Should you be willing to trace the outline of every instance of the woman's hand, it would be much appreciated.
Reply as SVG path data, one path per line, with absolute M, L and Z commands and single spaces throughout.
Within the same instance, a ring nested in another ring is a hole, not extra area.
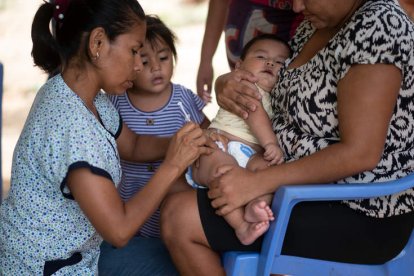
M 168 164 L 172 166 L 178 167 L 180 173 L 184 172 L 187 167 L 193 163 L 200 155 L 205 154 L 211 154 L 214 148 L 218 148 L 217 147 L 214 142 L 205 135 L 202 130 L 197 124 L 193 123 L 186 123 L 172 138 L 170 144 L 168 148 L 166 156 L 163 163 Z
M 263 194 L 258 188 L 258 181 L 255 173 L 237 166 L 230 165 L 226 165 L 218 168 L 217 176 L 214 181 L 210 183 L 208 195 L 212 202 L 212 206 L 217 209 L 216 213 L 219 215 L 226 215 L 235 209 L 245 205 L 253 199 L 258 197 Z
M 216 143 L 217 142 L 221 143 L 221 144 L 223 147 L 225 152 L 227 152 L 227 145 L 229 141 L 229 140 L 226 136 L 221 133 L 219 129 L 206 129 L 205 132 L 209 139 L 210 139 Z
M 251 74 L 252 73 L 240 69 L 236 70 L 221 76 L 216 80 L 215 85 L 216 96 L 218 104 L 223 108 L 235 114 L 244 119 L 248 118 L 248 112 L 256 110 L 257 101 L 261 99 L 261 96 L 254 83 L 259 80 Z
M 211 102 L 212 97 L 211 96 L 211 91 L 213 79 L 214 72 L 213 69 L 211 62 L 207 64 L 204 63 L 200 63 L 200 66 L 198 71 L 196 85 L 197 83 L 197 93 L 198 95 L 206 104 Z

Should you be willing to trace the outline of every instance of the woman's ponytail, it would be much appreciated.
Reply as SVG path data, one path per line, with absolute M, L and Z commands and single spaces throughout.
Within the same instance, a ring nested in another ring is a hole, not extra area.
M 31 33 L 33 45 L 32 51 L 32 55 L 35 65 L 39 67 L 45 71 L 50 74 L 54 72 L 61 64 L 61 59 L 59 53 L 58 47 L 58 43 L 52 35 L 50 26 L 54 11 L 54 5 L 46 2 L 41 5 L 36 13 L 32 24 L 32 28 Z

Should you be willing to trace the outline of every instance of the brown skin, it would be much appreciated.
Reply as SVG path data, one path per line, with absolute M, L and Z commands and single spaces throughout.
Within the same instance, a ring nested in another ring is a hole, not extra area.
M 214 72 L 213 67 L 213 58 L 226 22 L 230 0 L 210 0 L 209 5 L 204 35 L 202 45 L 199 68 L 198 71 L 196 85 L 197 83 L 197 94 L 202 98 L 205 103 L 211 102 L 211 95 Z
M 190 276 L 194 275 L 201 276 L 212 276 L 210 275 L 225 276 L 224 270 L 221 266 L 221 259 L 218 253 L 211 250 L 202 228 L 196 198 L 196 190 L 191 191 L 175 194 L 180 196 L 169 197 L 166 201 L 161 212 L 162 217 L 161 226 L 162 236 L 167 246 L 174 263 L 182 276 Z M 166 219 L 175 218 L 168 221 L 168 225 L 165 224 Z
M 410 0 L 399 0 L 399 2 L 401 6 L 409 17 L 412 19 L 410 20 L 414 20 L 414 1 Z

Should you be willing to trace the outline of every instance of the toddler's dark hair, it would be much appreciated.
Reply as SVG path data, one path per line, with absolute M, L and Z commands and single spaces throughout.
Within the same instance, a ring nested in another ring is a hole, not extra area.
M 154 15 L 146 15 L 147 28 L 146 35 L 146 40 L 150 43 L 152 47 L 156 45 L 159 40 L 164 41 L 170 49 L 176 62 L 177 58 L 177 53 L 175 45 L 177 38 L 173 31 L 167 27 L 164 23 L 158 16 Z
M 251 39 L 244 47 L 241 53 L 240 58 L 242 60 L 244 60 L 249 50 L 252 46 L 254 44 L 259 41 L 266 40 L 272 40 L 280 43 L 284 45 L 285 45 L 289 52 L 289 56 L 291 55 L 292 51 L 289 45 L 285 40 L 274 34 L 261 34 Z
M 58 4 L 53 4 L 45 1 L 39 8 L 35 15 L 32 25 L 32 39 L 33 43 L 32 56 L 35 64 L 48 73 L 52 73 L 68 63 L 70 59 L 77 55 L 81 57 L 80 62 L 91 62 L 91 58 L 87 50 L 90 32 L 97 27 L 102 27 L 105 31 L 110 41 L 114 41 L 116 37 L 127 32 L 136 24 L 145 23 L 145 14 L 137 0 L 66 0 L 66 2 L 60 1 L 67 5 L 67 9 L 58 17 L 54 14 Z M 52 34 L 50 26 L 54 22 L 54 34 Z

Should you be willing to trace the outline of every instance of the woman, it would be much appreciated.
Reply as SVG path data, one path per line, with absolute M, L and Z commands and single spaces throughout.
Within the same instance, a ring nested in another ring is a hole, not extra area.
M 272 105 L 275 112 L 273 126 L 285 153 L 286 163 L 254 173 L 235 167 L 222 167 L 222 174 L 212 184 L 209 193 L 201 191 L 172 196 L 163 210 L 162 225 L 163 235 L 176 266 L 183 275 L 196 271 L 198 275 L 224 275 L 218 252 L 229 250 L 260 250 L 261 242 L 242 247 L 220 217 L 213 214 L 224 215 L 258 196 L 275 191 L 280 185 L 323 183 L 376 182 L 402 177 L 414 171 L 414 117 L 414 84 L 413 25 L 395 1 L 381 0 L 294 0 L 294 11 L 304 13 L 305 21 L 298 29 L 292 43 L 294 55 L 280 75 L 279 81 L 272 94 Z M 320 202 L 299 204 L 293 211 L 283 249 L 284 254 L 348 262 L 367 263 L 382 263 L 397 255 L 408 239 L 414 225 L 414 190 L 410 189 L 400 194 L 368 200 L 337 202 Z M 216 83 L 219 93 L 218 98 L 223 107 L 243 117 L 254 111 L 256 101 L 250 97 L 256 95 L 251 82 L 258 81 L 245 72 L 239 71 L 223 77 Z M 177 233 L 177 228 L 186 223 L 184 232 Z
M 0 274 L 11 275 L 97 275 L 99 251 L 102 238 L 118 248 L 124 246 L 150 215 L 154 212 L 177 179 L 189 165 L 201 154 L 209 153 L 211 149 L 203 146 L 208 142 L 196 124 L 187 124 L 171 139 L 158 139 L 153 137 L 133 134 L 122 122 L 117 112 L 101 88 L 109 94 L 120 94 L 132 86 L 132 81 L 142 68 L 140 54 L 145 38 L 146 25 L 144 12 L 136 0 L 99 0 L 67 1 L 66 0 L 42 3 L 36 14 L 32 25 L 33 57 L 35 64 L 50 74 L 58 68 L 61 73 L 52 78 L 39 90 L 14 152 L 10 194 L 1 207 L 0 248 Z M 158 160 L 165 157 L 165 161 L 145 188 L 124 204 L 117 193 L 116 187 L 121 178 L 120 157 L 125 160 L 137 161 Z M 160 262 L 156 259 L 141 266 L 163 274 L 175 273 L 172 265 Z M 56 35 L 52 36 L 49 28 L 51 20 L 56 24 Z

